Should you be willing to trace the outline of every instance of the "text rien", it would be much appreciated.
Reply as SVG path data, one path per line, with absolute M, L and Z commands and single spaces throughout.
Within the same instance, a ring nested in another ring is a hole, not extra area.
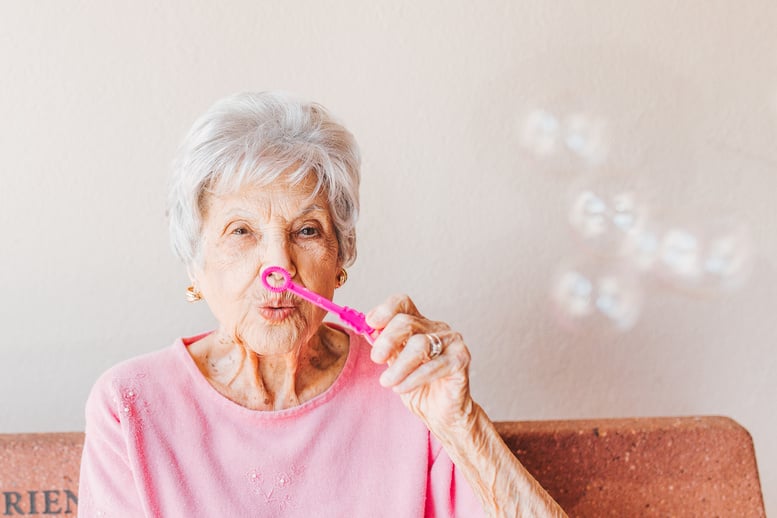
M 74 514 L 77 510 L 77 497 L 71 490 L 66 489 L 62 490 L 32 490 L 24 492 L 6 491 L 2 493 L 4 501 L 4 511 L 3 516 L 28 515 L 45 515 Z

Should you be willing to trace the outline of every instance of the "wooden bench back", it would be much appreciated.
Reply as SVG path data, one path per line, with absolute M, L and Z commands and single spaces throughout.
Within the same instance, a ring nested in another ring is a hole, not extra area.
M 718 417 L 690 417 L 565 421 L 499 422 L 496 426 L 511 449 L 530 471 L 572 517 L 699 516 L 765 516 L 763 502 L 751 437 L 746 430 L 730 419 Z M 0 434 L 0 516 L 47 515 L 76 515 L 80 456 L 83 444 L 83 433 Z
M 735 516 L 764 517 L 765 513 L 752 439 L 749 433 L 733 420 L 723 417 L 687 417 L 683 418 L 650 418 L 497 423 L 497 428 L 514 453 L 571 517 L 590 517 L 685 516 L 690 517 Z

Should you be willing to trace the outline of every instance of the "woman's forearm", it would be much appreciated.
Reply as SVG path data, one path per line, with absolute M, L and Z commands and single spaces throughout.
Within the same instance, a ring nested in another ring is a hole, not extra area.
M 482 503 L 488 517 L 566 517 L 567 515 L 524 467 L 509 449 L 484 411 L 474 401 L 466 418 L 451 426 L 442 427 L 440 432 L 435 434 L 457 467 L 465 477 Z

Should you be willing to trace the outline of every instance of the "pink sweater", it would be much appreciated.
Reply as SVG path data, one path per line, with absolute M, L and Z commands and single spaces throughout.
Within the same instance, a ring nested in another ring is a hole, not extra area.
M 80 477 L 79 517 L 316 517 L 383 517 L 484 516 L 476 497 L 442 448 L 417 417 L 405 408 L 396 394 L 380 386 L 377 379 L 384 368 L 369 360 L 369 343 L 351 333 L 351 347 L 343 370 L 329 390 L 296 408 L 273 412 L 249 410 L 227 399 L 210 386 L 185 348 L 200 337 L 178 340 L 170 347 L 121 363 L 102 375 L 92 390 L 86 406 L 86 437 Z

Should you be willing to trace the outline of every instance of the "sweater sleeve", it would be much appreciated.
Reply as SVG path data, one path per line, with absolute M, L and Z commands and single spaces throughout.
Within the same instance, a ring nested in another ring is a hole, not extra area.
M 79 517 L 142 517 L 147 515 L 138 495 L 135 479 L 128 456 L 128 449 L 118 412 L 118 403 L 112 395 L 110 386 L 103 377 L 93 388 L 86 405 L 86 427 L 85 440 L 81 463 L 79 486 Z
M 472 518 L 485 517 L 485 513 L 480 502 L 467 481 L 454 464 L 439 442 L 438 442 L 430 432 L 429 463 L 425 517 L 430 518 L 454 517 L 459 518 Z

